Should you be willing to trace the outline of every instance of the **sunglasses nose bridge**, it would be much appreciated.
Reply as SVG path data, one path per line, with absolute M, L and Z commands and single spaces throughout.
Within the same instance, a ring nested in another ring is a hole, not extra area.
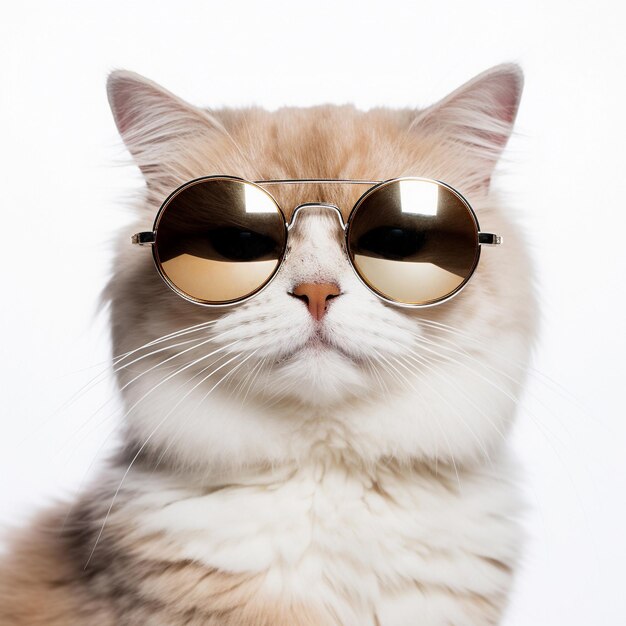
M 345 231 L 346 227 L 341 210 L 336 205 L 324 203 L 305 203 L 295 207 L 289 223 L 287 225 L 287 230 L 291 230 L 295 224 L 299 214 L 304 210 L 314 208 L 323 208 L 331 210 L 336 214 L 342 229 Z

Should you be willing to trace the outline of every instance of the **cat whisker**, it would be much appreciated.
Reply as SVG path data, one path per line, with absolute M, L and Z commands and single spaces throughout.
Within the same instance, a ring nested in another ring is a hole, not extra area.
M 211 352 L 187 363 L 172 373 L 163 378 L 150 389 L 125 412 L 121 419 L 125 419 L 140 403 L 164 383 L 186 370 L 200 362 L 214 355 L 219 353 L 240 342 L 242 340 L 236 340 Z M 87 424 L 93 420 L 98 413 L 114 399 L 113 395 L 95 411 L 83 425 L 78 429 L 76 434 L 82 430 Z M 124 389 L 131 383 L 136 381 L 141 376 L 138 376 L 121 388 Z M 206 341 L 200 342 L 199 346 L 209 342 L 207 339 Z M 182 353 L 173 356 L 181 356 Z M 154 370 L 156 366 L 149 369 Z M 111 416 L 103 421 L 109 420 Z M 182 352 L 188 352 L 188 349 Z M 167 361 L 172 359 L 165 359 Z
M 233 381 L 232 377 L 226 384 L 226 389 L 230 389 L 230 396 L 234 395 L 238 390 L 243 388 L 260 363 L 258 360 L 252 367 L 247 369 L 247 370 L 234 385 L 232 387 Z
M 460 476 L 454 454 L 450 442 L 444 430 L 436 419 L 433 423 L 436 425 L 446 444 L 448 450 L 459 488 L 461 491 L 461 485 Z M 403 376 L 404 380 L 418 396 L 424 402 L 424 397 L 420 390 L 416 388 L 412 381 Z M 432 427 L 431 422 L 427 420 L 426 422 L 432 434 Z M 377 351 L 375 351 L 376 355 L 380 358 L 382 355 Z M 400 380 L 397 377 L 396 375 L 396 380 Z
M 125 480 L 137 459 L 153 437 L 160 428 L 179 405 L 192 391 L 227 364 L 240 357 L 240 354 L 235 354 L 232 358 L 205 377 L 182 397 L 177 402 L 166 414 L 159 422 L 146 438 L 133 457 L 122 477 L 122 478 L 114 494 L 93 547 L 84 568 L 87 568 L 93 556 L 104 531 L 107 522 L 117 498 Z M 205 394 L 196 408 L 209 396 L 221 382 L 241 365 L 249 358 L 255 354 L 256 350 L 245 358 L 232 370 L 228 372 Z
M 264 357 L 255 367 L 252 371 L 254 373 L 252 377 L 249 377 L 250 379 L 241 401 L 240 406 L 243 407 L 248 396 L 259 374 L 262 370 L 264 366 L 267 361 L 267 357 Z
M 114 367 L 129 356 L 149 347 L 186 334 L 203 330 L 215 324 L 216 320 L 212 320 L 198 324 L 169 333 L 153 340 L 133 350 L 129 351 L 113 362 L 114 366 L 111 372 L 115 374 L 136 362 L 159 352 L 170 350 L 191 343 L 195 344 L 188 349 L 178 352 L 172 356 L 143 371 L 134 378 L 126 383 L 121 389 L 122 390 L 149 372 L 157 368 L 163 367 L 164 364 L 192 350 L 200 347 L 205 344 L 220 338 L 229 331 L 220 334 L 205 340 L 191 340 L 164 347 L 147 354 L 119 367 Z M 78 434 L 83 428 L 91 422 L 93 418 L 116 397 L 112 395 L 108 400 L 103 403 L 81 426 L 74 435 Z M 102 373 L 90 381 L 77 392 L 69 403 L 78 399 L 78 397 L 100 382 L 94 383 L 95 380 L 102 375 Z
M 381 366 L 396 382 L 409 384 L 412 389 L 423 402 L 425 405 L 424 397 L 421 391 L 414 386 L 411 381 L 408 381 L 404 376 L 400 377 L 398 371 L 391 369 L 387 363 L 385 363 L 382 356 L 378 350 L 374 350 L 377 360 Z M 450 456 L 457 480 L 460 488 L 460 482 L 459 473 L 449 441 L 445 433 L 442 429 L 440 425 L 436 423 L 438 428 L 444 439 L 448 448 Z M 424 422 L 428 428 L 435 441 L 432 424 L 428 421 Z M 385 382 L 385 387 L 388 393 L 388 397 L 391 403 L 393 398 Z M 436 449 L 435 452 L 435 459 L 438 459 L 438 454 Z M 375 362 L 372 366 L 376 367 Z
M 415 340 L 421 344 L 421 349 L 433 355 L 459 365 L 467 369 L 499 391 L 517 405 L 519 403 L 519 399 L 492 381 L 482 374 L 473 369 L 467 364 L 446 354 L 441 353 L 429 346 L 441 347 L 434 342 L 427 340 L 416 333 L 414 336 Z M 482 366 L 481 362 L 475 359 L 474 359 L 478 364 Z
M 563 443 L 560 439 L 546 424 L 542 423 L 534 413 L 526 409 L 527 414 L 554 454 L 565 471 L 566 475 L 578 501 L 579 507 L 589 526 L 584 502 L 564 459 L 554 444 L 551 438 L 564 447 Z M 531 375 L 535 376 L 534 380 L 541 382 L 549 389 L 561 397 L 566 399 L 582 410 L 584 415 L 593 420 L 595 424 L 607 428 L 606 424 L 598 419 L 568 390 L 550 377 L 532 366 L 528 365 L 526 371 Z M 526 367 L 524 363 L 509 358 L 485 347 L 483 343 L 467 333 L 448 325 L 432 322 L 432 327 L 441 332 L 447 332 L 481 345 L 481 351 L 496 355 L 504 361 L 522 370 Z M 548 412 L 551 416 L 555 418 L 570 437 L 574 439 L 565 424 L 544 402 L 529 390 L 529 395 L 539 402 Z M 467 357 L 480 366 L 490 368 L 487 364 L 476 359 L 460 347 L 459 348 Z M 578 457 L 586 468 L 587 472 L 591 477 L 591 471 L 585 461 L 584 453 Z M 494 372 L 503 375 L 511 380 L 516 380 L 497 369 L 490 367 Z M 444 339 L 448 343 L 452 343 Z
M 434 392 L 453 412 L 460 420 L 467 430 L 477 443 L 484 455 L 486 460 L 493 466 L 491 458 L 482 441 L 462 416 L 458 409 L 454 407 L 450 401 L 425 379 L 422 377 L 421 382 Z M 392 357 L 394 361 L 403 367 L 408 371 L 413 374 L 416 372 L 404 364 L 396 357 Z
M 209 343 L 216 341 L 232 331 L 232 329 L 223 332 L 217 335 L 201 341 L 188 348 L 177 353 L 142 372 L 134 378 L 125 384 L 120 389 L 122 392 L 130 385 L 143 376 L 154 370 L 161 365 L 179 357 L 191 351 L 199 348 Z
M 482 417 L 490 424 L 503 441 L 507 441 L 501 430 L 497 427 L 482 408 L 477 403 L 473 401 L 469 394 L 463 390 L 461 386 L 456 383 L 452 377 L 446 376 L 444 371 L 440 368 L 437 368 L 435 364 L 424 357 L 413 352 L 406 357 L 400 357 L 400 358 L 413 360 L 432 372 L 447 384 L 451 384 Z
M 200 331 L 210 327 L 215 324 L 218 320 L 209 320 L 204 322 L 180 329 L 151 340 L 143 345 L 119 355 L 112 357 L 114 364 L 135 353 L 142 350 L 153 346 L 164 341 L 191 333 Z
M 153 469 L 153 473 L 158 467 L 175 441 L 180 437 L 186 426 L 186 421 L 182 418 L 181 421 L 173 436 L 169 440 L 168 444 L 160 454 Z M 192 392 L 203 383 L 211 376 L 225 366 L 232 362 L 233 358 L 231 359 L 213 371 L 192 388 L 177 404 L 177 405 Z M 259 348 L 243 359 L 241 363 L 240 363 L 227 373 L 219 382 L 220 383 L 230 376 L 260 349 Z M 204 396 L 196 406 L 192 409 L 191 414 L 198 409 L 207 396 Z M 215 387 L 214 387 L 208 392 L 211 393 Z
M 369 369 L 377 380 L 377 381 L 382 392 L 386 394 L 390 399 L 391 395 L 388 386 L 387 386 L 371 358 L 366 355 L 365 358 Z
M 128 351 L 112 359 L 113 369 L 110 369 L 111 361 L 107 360 L 97 365 L 104 365 L 104 369 L 84 384 L 57 408 L 39 428 L 42 428 L 62 411 L 65 410 L 90 390 L 105 380 L 109 376 L 117 371 L 116 366 L 129 356 L 148 347 L 191 332 L 196 332 L 210 326 L 216 322 L 216 319 L 178 330 L 148 342 L 140 347 Z M 84 369 L 92 369 L 95 365 Z M 170 349 L 176 346 L 170 346 Z
M 142 370 L 139 374 L 125 384 L 119 389 L 122 391 L 143 376 L 153 370 L 162 367 L 164 363 L 168 362 L 179 357 L 189 351 L 201 347 L 204 343 L 208 343 L 211 339 L 203 341 L 195 339 L 165 347 L 138 358 L 120 367 L 111 369 L 113 374 L 125 369 L 131 365 L 143 359 L 153 355 L 159 352 L 170 350 L 191 343 L 195 343 L 190 348 L 176 353 L 170 357 L 163 360 L 146 370 Z M 113 400 L 116 396 L 112 396 L 102 404 L 98 408 L 87 421 L 88 422 Z
M 111 437 L 114 433 L 112 432 L 107 435 L 98 448 L 87 469 L 83 474 L 82 478 L 79 485 L 79 491 L 82 491 L 82 487 L 87 477 L 95 464 L 105 446 L 109 441 Z M 184 383 L 178 386 L 175 392 L 183 387 L 223 358 L 224 355 L 220 355 L 216 360 L 212 361 L 210 365 L 204 368 L 194 375 Z M 69 517 L 73 509 L 73 505 L 71 506 L 65 517 L 66 521 Z M 116 414 L 111 414 L 102 421 L 106 421 Z M 157 467 L 164 454 L 164 453 L 162 453 L 157 462 Z M 62 531 L 65 526 L 65 522 L 61 528 L 61 529 Z
M 149 395 L 164 383 L 171 379 L 175 376 L 182 372 L 212 356 L 233 346 L 241 342 L 241 340 L 236 340 L 219 348 L 199 358 L 194 360 L 179 370 L 167 376 L 154 386 L 132 405 L 130 409 L 124 414 L 123 419 L 124 419 Z
M 520 402 L 518 398 L 493 381 L 493 380 L 478 372 L 476 368 L 472 368 L 469 364 L 445 354 L 445 355 L 431 348 L 421 345 L 422 349 L 441 359 L 454 363 L 464 368 L 465 370 L 479 378 L 510 400 L 518 407 Z M 540 422 L 532 412 L 527 409 L 528 414 L 539 427 L 545 429 L 559 444 L 564 445 L 558 436 L 550 430 L 548 426 Z M 436 343 L 429 342 L 416 333 L 415 338 L 420 344 L 427 343 L 439 347 Z M 466 356 L 473 361 L 479 366 L 484 366 L 484 364 L 470 355 Z M 506 374 L 494 369 L 495 374 L 506 376 Z M 553 414 L 549 407 L 543 405 L 550 414 Z M 514 382 L 517 382 L 511 377 L 507 377 Z M 567 427 L 563 424 L 563 428 L 567 431 Z M 557 421 L 560 421 L 557 416 Z
M 566 447 L 565 443 L 561 439 L 548 425 L 540 421 L 534 413 L 525 407 L 525 412 L 551 449 L 565 470 L 573 489 L 576 493 L 576 487 L 573 479 L 562 456 L 558 450 L 555 444 Z M 469 372 L 478 376 L 497 390 L 504 394 L 517 405 L 519 403 L 518 399 L 504 391 L 501 387 L 488 378 L 477 373 L 475 369 L 471 367 L 466 363 L 442 354 L 434 350 L 425 348 L 423 344 L 421 347 L 437 357 L 446 361 L 452 361 L 462 366 Z M 566 432 L 571 438 L 571 434 L 564 423 L 554 413 L 548 406 L 541 402 L 551 416 L 556 418 Z M 486 364 L 468 354 L 463 350 L 464 356 L 480 367 L 484 367 L 489 368 Z M 440 347 L 434 342 L 426 340 L 420 335 L 416 333 L 415 338 L 422 344 L 426 343 L 431 346 Z M 515 382 L 515 379 L 494 368 L 490 368 L 494 373 L 504 376 Z M 580 506 L 584 514 L 584 506 L 581 498 L 577 495 Z M 445 348 L 446 350 L 458 353 L 460 352 Z M 588 473 L 591 474 L 589 468 L 587 468 Z M 584 458 L 582 454 L 580 458 Z
M 449 352 L 460 356 L 469 360 L 479 368 L 483 368 L 490 371 L 497 376 L 501 376 L 520 386 L 522 385 L 522 381 L 497 368 L 482 360 L 478 359 L 461 347 L 445 339 L 437 338 L 441 341 L 436 342 L 416 334 L 415 337 L 421 343 L 426 343 L 436 348 L 440 348 L 446 351 L 446 355 L 441 354 L 441 358 L 454 361 L 454 359 L 449 359 L 447 353 Z M 559 416 L 531 387 L 526 390 L 527 395 L 540 404 L 540 405 L 547 413 L 551 417 L 560 425 L 570 438 L 574 438 L 567 424 Z M 580 404 L 579 406 L 583 411 L 583 415 L 592 420 L 594 424 L 598 424 L 606 428 L 606 424 L 597 419 L 594 415 L 588 412 Z M 563 395 L 546 383 L 546 388 L 557 393 L 560 397 L 564 397 Z M 551 433 L 554 438 L 558 440 L 557 434 Z M 471 373 L 476 373 L 474 369 L 470 369 Z M 515 399 L 517 405 L 520 399 Z
M 475 363 L 481 367 L 489 370 L 495 373 L 503 375 L 512 382 L 521 386 L 523 381 L 514 377 L 482 360 L 476 358 L 461 346 L 449 340 L 437 336 L 437 341 L 414 332 L 413 335 L 420 343 L 430 345 L 445 350 L 447 355 L 448 353 L 455 354 L 468 359 Z
M 116 396 L 112 395 L 93 412 L 91 414 L 74 432 L 61 448 L 59 454 L 63 454 L 72 440 L 76 437 L 91 424 L 96 417 L 108 404 L 114 400 Z M 75 447 L 80 447 L 81 442 L 85 440 L 94 430 L 108 421 L 117 415 L 117 412 L 112 412 L 101 420 L 98 423 L 95 427 L 85 434 L 85 436 L 77 443 Z M 178 371 L 182 371 L 184 367 L 192 362 L 194 360 L 188 360 L 181 364 L 177 364 Z M 104 445 L 109 439 L 112 434 L 111 432 L 97 451 L 95 457 L 96 458 Z
M 450 334 L 455 334 L 475 344 L 480 346 L 481 351 L 493 355 L 517 368 L 521 371 L 535 376 L 535 379 L 540 381 L 554 392 L 567 399 L 587 414 L 588 410 L 578 398 L 565 387 L 549 376 L 526 362 L 510 358 L 499 352 L 488 347 L 483 340 L 479 339 L 464 331 L 447 324 L 421 318 L 417 318 L 419 322 L 427 326 L 432 330 Z
M 193 343 L 200 346 L 200 340 L 196 338 L 173 344 L 160 348 L 138 357 L 129 362 L 119 366 L 120 367 L 114 366 L 112 369 L 112 373 L 116 373 L 130 368 L 131 366 L 156 354 L 169 351 L 179 347 Z

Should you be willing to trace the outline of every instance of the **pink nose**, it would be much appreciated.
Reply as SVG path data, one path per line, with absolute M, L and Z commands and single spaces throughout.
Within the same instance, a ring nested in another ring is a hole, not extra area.
M 294 288 L 290 294 L 306 302 L 310 314 L 317 320 L 321 320 L 327 310 L 328 300 L 338 296 L 341 292 L 338 285 L 333 283 L 301 283 Z

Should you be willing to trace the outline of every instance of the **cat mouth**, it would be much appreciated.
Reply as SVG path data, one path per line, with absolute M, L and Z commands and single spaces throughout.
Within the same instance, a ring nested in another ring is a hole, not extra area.
M 307 340 L 298 347 L 278 359 L 277 363 L 291 360 L 303 354 L 303 352 L 313 356 L 321 355 L 326 353 L 333 352 L 340 355 L 351 362 L 356 363 L 359 359 L 344 349 L 332 342 L 325 339 L 318 331 L 310 336 Z
M 308 348 L 317 351 L 324 351 L 334 349 L 334 347 L 320 336 L 317 334 L 315 334 L 304 343 L 300 350 Z

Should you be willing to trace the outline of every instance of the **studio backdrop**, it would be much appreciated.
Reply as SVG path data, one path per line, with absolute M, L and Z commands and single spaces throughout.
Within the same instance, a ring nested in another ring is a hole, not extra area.
M 420 110 L 440 100 L 479 73 L 503 63 L 515 63 L 523 71 L 524 85 L 514 129 L 489 182 L 505 204 L 529 255 L 511 268 L 515 239 L 481 252 L 504 271 L 529 276 L 538 304 L 538 332 L 526 377 L 509 440 L 521 467 L 519 478 L 525 504 L 521 518 L 526 538 L 504 622 L 508 626 L 611 626 L 623 623 L 626 605 L 622 582 L 626 550 L 624 375 L 624 298 L 626 212 L 623 139 L 626 135 L 623 108 L 626 90 L 622 8 L 615 2 L 358 2 L 182 2 L 14 3 L 3 7 L 0 23 L 0 75 L 2 326 L 0 454 L 0 520 L 4 526 L 26 526 L 36 511 L 62 501 L 68 511 L 76 493 L 83 492 L 119 447 L 122 407 L 112 372 L 109 309 L 100 296 L 112 273 L 114 253 L 123 245 L 129 268 L 151 250 L 130 244 L 133 233 L 152 230 L 155 213 L 138 218 L 136 208 L 145 190 L 145 178 L 119 132 L 107 96 L 106 79 L 113 70 L 136 72 L 198 108 L 257 106 L 267 110 L 328 104 L 356 106 L 356 110 Z M 512 320 L 528 305 L 523 291 L 509 313 Z M 458 298 L 482 288 L 479 273 Z M 271 152 L 265 137 L 256 159 L 266 159 Z M 272 164 L 286 163 L 289 155 L 271 154 Z M 276 175 L 264 170 L 262 178 L 286 178 L 276 165 Z M 355 178 L 378 177 L 377 172 L 359 171 Z M 294 293 L 310 303 L 314 293 Z M 458 332 L 472 330 L 457 319 Z M 497 340 L 483 345 L 497 352 Z M 344 163 L 358 157 L 346 151 Z

